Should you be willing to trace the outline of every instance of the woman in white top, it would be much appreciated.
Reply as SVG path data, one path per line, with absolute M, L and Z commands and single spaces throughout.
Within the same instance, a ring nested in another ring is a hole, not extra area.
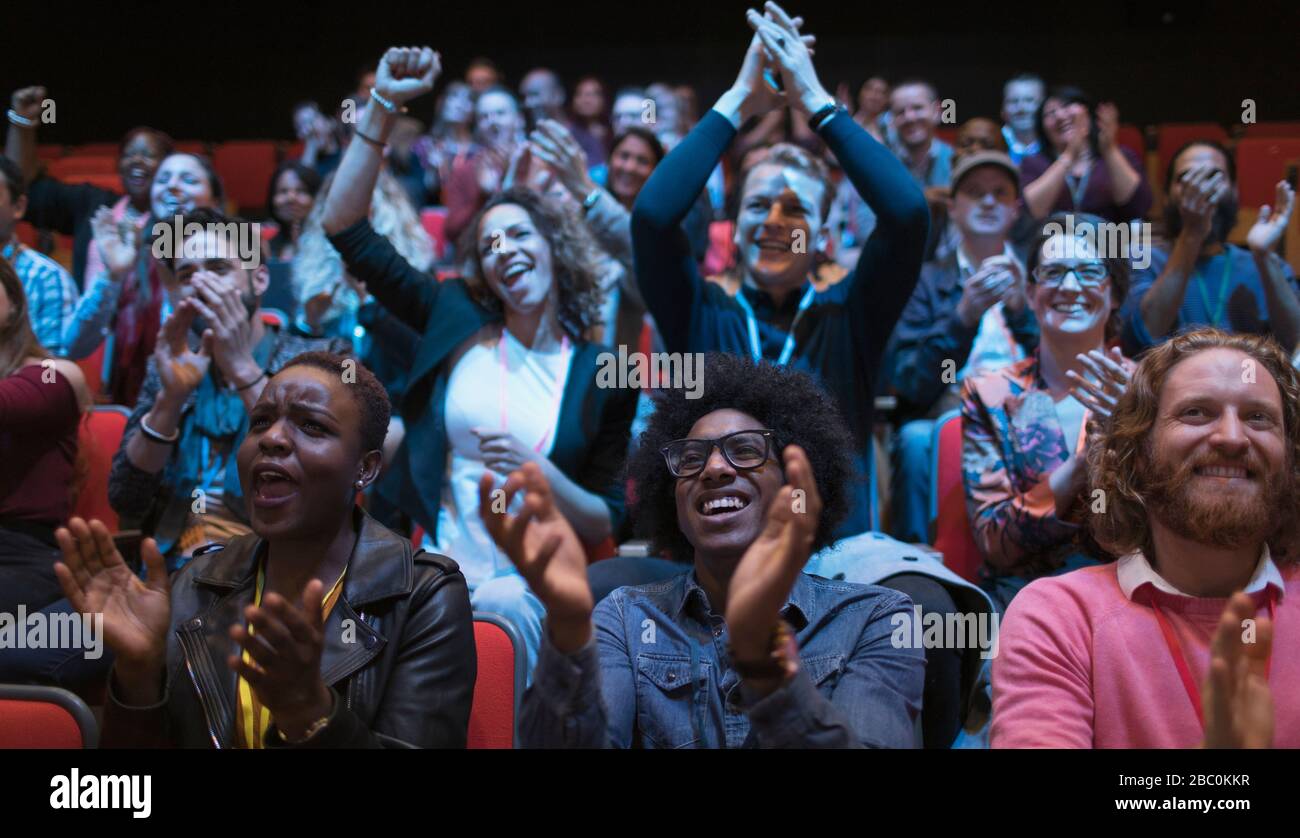
M 586 339 L 599 322 L 600 294 L 591 239 L 576 219 L 537 193 L 512 189 L 491 198 L 468 230 L 460 250 L 466 258 L 467 277 L 437 281 L 412 267 L 366 221 L 371 193 L 383 160 L 384 143 L 403 103 L 431 89 L 439 68 L 437 55 L 426 49 L 389 49 L 377 70 L 375 86 L 325 202 L 322 224 L 349 270 L 385 307 L 422 335 L 411 366 L 403 412 L 407 433 L 388 474 L 381 480 L 380 492 L 424 526 L 427 545 L 457 560 L 470 586 L 475 609 L 503 614 L 519 629 L 528 648 L 528 672 L 535 661 L 543 609 L 485 531 L 478 514 L 478 481 L 486 469 L 503 478 L 529 460 L 540 464 L 555 490 L 558 504 L 587 546 L 598 545 L 614 534 L 624 511 L 620 474 L 638 391 L 629 387 L 598 386 L 597 372 L 607 366 L 612 353 Z M 609 386 L 627 377 L 599 378 Z

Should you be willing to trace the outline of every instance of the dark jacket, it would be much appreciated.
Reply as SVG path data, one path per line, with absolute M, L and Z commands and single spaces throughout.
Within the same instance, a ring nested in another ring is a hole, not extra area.
M 841 281 L 818 292 L 796 330 L 796 346 L 790 365 L 816 376 L 842 412 L 858 446 L 854 454 L 858 474 L 851 487 L 851 512 L 836 536 L 855 534 L 872 528 L 869 488 L 874 403 L 879 369 L 887 340 L 917 281 L 929 225 L 928 209 L 922 191 L 895 155 L 872 138 L 845 113 L 832 117 L 819 132 L 855 189 L 877 215 L 877 225 L 852 271 Z M 636 280 L 670 353 L 719 351 L 749 356 L 750 351 L 745 311 L 721 285 L 704 280 L 679 225 L 736 135 L 736 129 L 719 113 L 711 110 L 655 169 L 635 201 L 631 222 Z M 741 287 L 754 311 L 761 353 L 768 361 L 780 357 L 801 294 L 790 294 L 783 306 L 776 306 L 768 293 Z
M 386 239 L 375 233 L 366 218 L 329 238 L 349 269 L 383 305 L 423 336 L 410 368 L 402 412 L 408 430 L 397 456 L 379 484 L 380 493 L 416 520 L 434 538 L 447 468 L 448 443 L 445 420 L 445 405 L 452 357 L 459 346 L 482 328 L 503 318 L 474 301 L 464 280 L 452 278 L 440 282 L 410 265 Z M 564 474 L 585 489 L 601 497 L 609 508 L 613 530 L 617 532 L 626 507 L 620 477 L 639 391 L 628 388 L 603 388 L 595 385 L 599 356 L 610 348 L 582 340 L 576 341 L 570 371 L 562 397 L 555 440 L 549 458 Z
M 894 329 L 886 355 L 885 371 L 900 402 L 895 419 L 900 424 L 912 419 L 935 416 L 934 406 L 952 385 L 944 381 L 944 362 L 952 361 L 954 374 L 965 367 L 980 326 L 967 327 L 956 313 L 965 282 L 955 251 L 942 259 L 926 263 L 921 270 L 919 281 Z M 1028 355 L 1037 348 L 1040 330 L 1031 309 L 1027 304 L 1019 313 L 1006 312 L 1006 321 L 1014 339 Z
M 361 533 L 348 568 L 340 598 L 325 620 L 321 673 L 334 695 L 334 710 L 328 725 L 303 747 L 465 747 L 476 673 L 476 658 L 471 608 L 466 583 L 455 562 L 443 556 L 413 551 L 411 543 L 358 510 L 354 513 Z M 264 546 L 259 536 L 249 535 L 233 539 L 223 548 L 195 558 L 173 578 L 171 590 L 172 623 L 167 646 L 165 697 L 156 705 L 138 708 L 122 705 L 111 686 L 104 713 L 104 747 L 235 747 L 236 677 L 225 661 L 238 650 L 227 634 L 254 597 L 257 560 Z M 264 740 L 270 747 L 284 747 L 273 723 Z

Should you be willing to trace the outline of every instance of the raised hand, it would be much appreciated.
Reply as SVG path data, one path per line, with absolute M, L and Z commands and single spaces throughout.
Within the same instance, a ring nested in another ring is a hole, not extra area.
M 1278 182 L 1276 188 L 1275 203 L 1272 207 L 1265 205 L 1260 208 L 1259 216 L 1247 235 L 1248 246 L 1254 253 L 1269 253 L 1275 249 L 1284 236 L 1295 202 L 1295 191 L 1285 180 Z
M 1119 127 L 1119 119 L 1117 106 L 1109 102 L 1099 104 L 1096 110 L 1097 119 L 1099 151 L 1104 155 L 1116 146 Z
M 394 47 L 388 50 L 382 58 L 376 71 L 375 90 L 387 100 L 399 105 L 431 91 L 441 70 L 440 55 L 428 47 L 417 48 L 413 47 L 404 48 Z
M 532 591 L 546 605 L 549 635 L 557 649 L 565 654 L 575 651 L 589 642 L 594 599 L 588 582 L 586 552 L 569 522 L 558 510 L 549 484 L 538 463 L 526 463 L 522 468 L 511 473 L 501 490 L 494 490 L 495 480 L 486 472 L 480 480 L 480 515 L 490 535 L 528 583 Z M 513 498 L 520 490 L 524 491 L 523 508 L 517 516 L 507 512 Z
M 585 153 L 566 127 L 554 120 L 542 120 L 529 138 L 529 146 L 532 156 L 550 167 L 568 192 L 580 202 L 597 187 L 588 174 L 588 161 Z
M 41 106 L 46 97 L 46 89 L 42 86 L 32 86 L 16 90 L 11 96 L 11 107 L 19 116 L 29 120 L 39 121 Z
M 1015 276 L 1003 263 L 986 260 L 977 271 L 965 280 L 962 291 L 956 310 L 958 317 L 967 328 L 973 328 L 977 326 L 985 312 L 994 304 L 1003 298 L 1017 281 Z
M 192 299 L 184 299 L 174 310 L 161 327 L 154 354 L 155 364 L 161 380 L 163 393 L 182 403 L 198 385 L 207 373 L 212 359 L 212 338 L 209 331 L 204 333 L 200 350 L 196 352 L 190 348 L 187 337 L 197 312 Z
M 249 312 L 231 275 L 220 276 L 206 272 L 198 272 L 192 275 L 190 282 L 196 293 L 187 300 L 204 319 L 208 327 L 202 335 L 204 349 L 208 350 L 227 380 L 237 386 L 245 384 L 260 376 L 261 369 L 253 358 L 253 330 Z
M 1202 164 L 1194 167 L 1185 174 L 1182 181 L 1179 208 L 1183 232 L 1197 239 L 1204 239 L 1211 232 L 1214 213 L 1219 202 L 1229 189 L 1229 183 L 1223 172 L 1207 164 Z
M 814 36 L 803 36 L 798 32 L 802 19 L 791 18 L 776 2 L 766 2 L 764 16 L 753 10 L 747 11 L 747 21 L 762 41 L 766 55 L 781 74 L 788 101 L 807 115 L 834 101 L 822 85 L 813 66 L 810 47 L 815 41 Z
M 1073 381 L 1072 395 L 1087 408 L 1102 418 L 1109 418 L 1127 387 L 1135 366 L 1132 361 L 1125 358 L 1117 347 L 1112 347 L 1108 353 L 1095 349 L 1077 356 L 1081 364 L 1094 376 L 1096 380 L 1080 375 L 1072 370 L 1067 370 L 1067 377 Z
M 1209 672 L 1203 692 L 1205 748 L 1272 748 L 1274 732 L 1274 706 L 1266 672 L 1272 648 L 1273 622 L 1266 617 L 1256 618 L 1256 606 L 1249 595 L 1239 591 L 1229 601 L 1221 617 L 1212 640 Z M 1244 641 L 1246 620 L 1256 620 L 1253 643 Z
M 737 658 L 747 663 L 760 662 L 766 658 L 781 610 L 808 559 L 820 519 L 822 504 L 810 463 L 804 450 L 796 445 L 788 445 L 782 453 L 787 484 L 783 486 L 768 508 L 764 529 L 747 550 L 734 571 L 729 588 L 725 618 Z
M 141 550 L 148 577 L 144 582 L 125 564 L 106 527 L 98 520 L 87 521 L 73 516 L 66 527 L 56 529 L 55 536 L 63 558 L 54 565 L 54 573 L 74 609 L 81 614 L 103 614 L 105 640 L 114 653 L 119 664 L 140 669 L 161 669 L 165 663 L 166 637 L 170 622 L 170 587 L 164 561 L 153 539 L 144 539 Z
M 91 223 L 95 245 L 112 278 L 118 281 L 130 274 L 136 263 L 138 251 L 138 234 L 134 226 L 124 220 L 119 223 L 114 221 L 111 208 L 102 205 L 92 216 Z
M 266 707 L 276 725 L 291 739 L 301 738 L 314 721 L 328 715 L 332 706 L 332 696 L 320 673 L 320 662 L 324 645 L 323 608 L 324 586 L 315 578 L 307 584 L 299 605 L 273 592 L 265 594 L 261 607 L 249 604 L 243 611 L 249 627 L 242 625 L 231 626 L 229 637 L 248 654 L 251 660 L 246 662 L 238 651 L 227 659 L 227 665 L 247 681 L 260 702 Z

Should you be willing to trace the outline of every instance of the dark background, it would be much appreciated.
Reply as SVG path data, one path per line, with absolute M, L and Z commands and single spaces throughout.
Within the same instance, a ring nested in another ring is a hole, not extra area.
M 360 67 L 373 65 L 388 45 L 430 44 L 443 54 L 444 77 L 460 76 L 468 60 L 480 53 L 494 58 L 513 87 L 528 68 L 542 63 L 557 69 L 570 85 L 582 74 L 596 72 L 613 86 L 658 80 L 695 85 L 704 109 L 733 79 L 750 35 L 742 14 L 748 4 L 731 0 L 621 0 L 523 3 L 488 0 L 410 3 L 116 3 L 97 7 L 8 0 L 0 78 L 5 96 L 16 87 L 43 82 L 57 105 L 57 123 L 41 129 L 41 142 L 68 143 L 115 139 L 134 124 L 154 124 L 180 139 L 291 138 L 290 111 L 295 100 L 314 97 L 330 108 L 351 92 Z M 955 99 L 957 120 L 999 113 L 1002 80 L 1019 70 L 1036 70 L 1051 82 L 1077 82 L 1097 97 L 1117 102 L 1123 122 L 1240 121 L 1242 99 L 1255 99 L 1259 121 L 1300 118 L 1300 4 L 1297 0 L 1093 0 L 1067 4 L 1010 2 L 950 4 L 911 0 L 791 3 L 789 10 L 807 17 L 806 30 L 819 35 L 817 67 L 829 91 L 843 78 L 856 87 L 872 72 L 893 80 L 918 75 L 934 80 L 942 97 Z M 427 122 L 432 113 L 432 97 L 414 102 L 413 113 Z

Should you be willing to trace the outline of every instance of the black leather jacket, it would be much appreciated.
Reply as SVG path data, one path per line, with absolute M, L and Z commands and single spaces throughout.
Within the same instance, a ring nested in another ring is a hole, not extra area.
M 342 594 L 325 621 L 321 672 L 335 699 L 329 724 L 303 747 L 465 747 L 477 665 L 470 602 L 466 583 L 455 562 L 438 554 L 413 553 L 411 543 L 357 509 L 360 537 L 346 573 Z M 225 662 L 237 650 L 227 633 L 253 599 L 258 555 L 264 548 L 260 537 L 251 535 L 234 538 L 224 548 L 194 558 L 172 580 L 172 631 L 168 638 L 166 683 L 163 700 L 145 708 L 122 705 L 111 685 L 105 709 L 103 747 L 235 747 L 236 677 Z M 264 740 L 268 747 L 284 747 L 273 723 Z

